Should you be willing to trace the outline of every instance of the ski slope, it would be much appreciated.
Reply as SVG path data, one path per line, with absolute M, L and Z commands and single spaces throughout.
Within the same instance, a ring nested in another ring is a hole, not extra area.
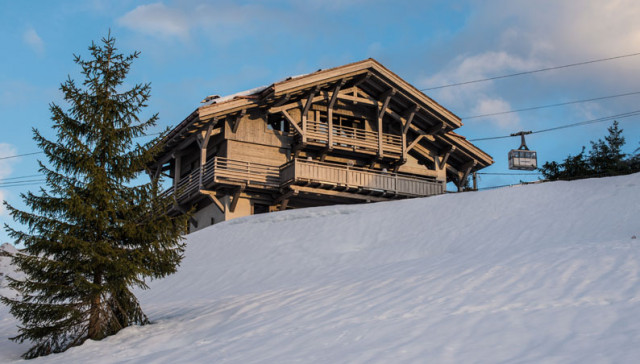
M 186 255 L 178 274 L 151 283 L 151 289 L 137 293 L 153 325 L 128 328 L 100 342 L 88 342 L 64 353 L 33 360 L 50 363 L 500 363 L 637 363 L 640 359 L 640 186 L 640 174 L 627 176 L 540 184 L 385 203 L 315 208 L 252 216 L 221 223 L 188 236 Z M 15 362 L 27 348 L 4 339 L 16 333 L 15 323 L 3 306 L 0 310 L 0 362 Z

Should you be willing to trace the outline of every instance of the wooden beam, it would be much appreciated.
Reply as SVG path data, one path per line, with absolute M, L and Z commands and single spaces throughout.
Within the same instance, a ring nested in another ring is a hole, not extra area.
M 234 212 L 236 207 L 241 193 L 244 191 L 245 187 L 246 186 L 241 186 L 237 188 L 236 188 L 233 194 L 234 195 L 230 197 L 232 198 L 229 208 L 230 212 Z
M 178 185 L 180 181 L 181 169 L 181 153 L 177 151 L 175 151 L 172 156 L 173 156 L 174 162 L 174 193 L 173 191 L 174 196 L 177 196 L 177 192 Z
M 286 94 L 285 96 L 273 105 L 273 107 L 278 107 L 285 104 L 290 98 L 290 94 Z
M 402 126 L 402 134 L 401 132 L 402 140 L 402 157 L 401 164 L 406 163 L 408 150 L 407 147 L 407 134 L 409 127 L 410 127 L 414 117 L 419 108 L 416 104 L 407 112 L 406 116 L 405 121 L 401 120 Z
M 403 126 L 402 133 L 405 134 L 408 132 L 409 128 L 410 127 L 415 115 L 420 109 L 418 105 L 414 105 L 407 113 L 407 115 L 404 122 L 403 121 Z
M 304 136 L 303 130 L 301 129 L 290 115 L 286 110 L 281 110 L 280 112 L 282 113 L 285 118 L 296 130 L 299 133 L 303 136 Z
M 327 113 L 328 133 L 328 145 L 330 151 L 333 145 L 333 108 L 337 99 L 341 87 L 345 84 L 346 80 L 342 79 L 339 83 L 337 83 L 334 89 L 327 107 L 328 109 Z
M 421 139 L 425 137 L 425 134 L 421 134 L 416 138 L 415 138 L 407 148 L 406 151 L 407 153 L 415 147 Z
M 244 109 L 239 113 L 238 113 L 232 125 L 232 132 L 235 134 L 242 118 L 246 113 L 246 110 L 248 109 Z
M 365 82 L 371 77 L 371 73 L 369 72 L 366 73 L 366 74 L 362 76 L 354 83 L 354 87 L 356 87 Z
M 213 123 L 211 123 L 208 128 L 204 135 L 200 134 L 200 138 L 198 138 L 198 143 L 200 147 L 200 159 L 199 180 L 199 187 L 203 189 L 203 182 L 204 166 L 206 163 L 207 152 L 207 148 L 213 128 Z
M 444 126 L 444 124 L 442 122 L 438 122 L 438 123 L 431 127 L 423 131 L 427 134 L 432 134 L 430 135 L 437 134 Z
M 199 192 L 206 195 L 211 198 L 212 201 L 220 210 L 223 214 L 225 212 L 225 208 L 223 204 L 221 202 L 216 196 L 216 192 L 207 190 L 200 189 Z
M 364 200 L 370 202 L 375 202 L 388 201 L 390 198 L 385 198 L 368 195 L 360 195 L 353 193 L 331 190 L 320 189 L 309 187 L 300 186 L 292 185 L 289 187 L 293 190 L 304 193 L 311 193 L 315 194 L 333 196 L 342 198 L 360 200 Z
M 477 164 L 477 160 L 473 160 L 468 162 L 460 168 L 460 171 L 458 172 L 459 178 L 457 186 L 459 193 L 461 190 L 463 181 L 466 180 L 470 173 L 473 167 Z
M 378 137 L 378 156 L 382 157 L 384 155 L 383 144 L 383 130 L 382 123 L 384 115 L 386 111 L 391 98 L 396 92 L 395 88 L 391 88 L 383 93 L 382 98 L 383 99 L 382 104 L 377 110 Z
M 302 144 L 306 143 L 307 119 L 307 114 L 313 102 L 314 97 L 317 92 L 319 89 L 319 87 L 315 87 L 310 93 L 308 97 L 304 107 L 302 111 L 301 117 L 302 125 Z
M 441 159 L 439 164 L 442 166 L 443 166 L 447 163 L 448 159 L 452 152 L 454 152 L 456 148 L 455 147 L 450 145 L 442 155 L 442 159 Z

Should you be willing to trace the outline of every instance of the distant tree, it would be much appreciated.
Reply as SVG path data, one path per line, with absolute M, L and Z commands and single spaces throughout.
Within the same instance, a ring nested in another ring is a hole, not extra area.
M 626 155 L 620 150 L 625 143 L 625 139 L 622 135 L 623 130 L 619 128 L 618 122 L 614 121 L 613 125 L 608 128 L 609 135 L 606 136 L 604 142 L 601 138 L 596 142 L 591 142 L 592 147 L 589 156 L 589 164 L 594 174 L 613 175 L 624 173 L 626 168 L 625 163 L 625 159 Z
M 612 126 L 608 128 L 608 134 L 604 140 L 600 139 L 596 142 L 591 141 L 591 149 L 586 157 L 585 154 L 585 147 L 582 147 L 582 151 L 574 156 L 570 155 L 561 163 L 553 162 L 546 162 L 539 170 L 547 180 L 563 180 L 585 178 L 599 176 L 609 176 L 636 172 L 640 170 L 640 165 L 635 157 L 629 158 L 621 151 L 625 143 L 625 139 L 622 135 L 623 130 L 619 128 L 618 122 L 614 121 Z
M 25 244 L 24 254 L 16 254 L 13 263 L 26 274 L 25 280 L 11 280 L 9 285 L 21 294 L 18 298 L 2 297 L 2 302 L 10 306 L 10 311 L 21 323 L 19 334 L 11 339 L 19 342 L 30 341 L 34 344 L 22 357 L 29 358 L 63 351 L 88 339 L 99 340 L 133 324 L 145 324 L 149 322 L 131 288 L 147 288 L 146 279 L 163 277 L 176 271 L 183 252 L 182 236 L 186 231 L 188 216 L 170 217 L 164 213 L 169 202 L 158 198 L 158 180 L 142 185 L 134 181 L 160 150 L 158 141 L 142 146 L 132 141 L 157 122 L 157 114 L 145 121 L 139 120 L 139 115 L 150 96 L 150 84 L 138 84 L 127 90 L 121 90 L 133 60 L 139 56 L 138 51 L 127 56 L 117 53 L 114 38 L 109 35 L 99 45 L 90 45 L 91 60 L 74 57 L 85 79 L 80 87 L 70 78 L 60 86 L 68 106 L 66 111 L 52 102 L 50 109 L 57 140 L 48 140 L 34 128 L 34 139 L 45 154 L 51 167 L 40 162 L 40 170 L 46 177 L 47 189 L 41 188 L 39 194 L 29 193 L 20 195 L 31 211 L 22 211 L 5 203 L 14 220 L 25 225 L 26 232 L 5 225 L 6 231 L 19 243 Z

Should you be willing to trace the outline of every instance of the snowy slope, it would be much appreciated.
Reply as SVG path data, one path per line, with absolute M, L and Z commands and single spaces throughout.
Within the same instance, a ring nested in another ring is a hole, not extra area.
M 533 185 L 368 205 L 326 207 L 253 216 L 222 223 L 189 235 L 185 260 L 178 274 L 151 284 L 152 289 L 138 294 L 154 325 L 130 328 L 101 342 L 90 342 L 66 352 L 34 361 L 63 363 L 80 362 L 237 363 L 363 363 L 375 362 L 486 363 L 507 362 L 530 363 L 637 363 L 640 357 L 640 239 L 631 238 L 640 235 L 640 174 L 628 176 Z M 0 362 L 13 362 L 28 347 L 7 343 L 3 338 L 15 334 L 15 328 L 3 318 L 0 328 Z M 0 315 L 6 315 L 6 308 L 0 308 Z

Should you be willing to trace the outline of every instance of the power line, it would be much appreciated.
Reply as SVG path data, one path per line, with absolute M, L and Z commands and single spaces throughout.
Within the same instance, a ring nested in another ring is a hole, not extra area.
M 6 156 L 4 157 L 0 157 L 0 160 L 4 160 L 14 158 L 25 156 L 33 155 L 38 154 L 45 153 L 41 151 L 39 152 L 34 152 L 22 154 Z
M 38 152 L 33 152 L 15 155 L 6 156 L 4 157 L 0 157 L 0 160 L 4 160 L 9 159 L 32 155 L 41 154 L 45 152 L 40 151 Z M 162 134 L 160 131 L 159 133 L 155 133 L 143 135 L 136 138 L 140 138 L 149 136 L 153 136 Z
M 4 183 L 0 183 L 0 188 L 16 187 L 32 185 L 36 185 L 34 184 L 40 185 L 46 182 L 46 180 L 42 179 L 38 179 L 40 180 L 27 180 L 14 182 Z
M 497 76 L 481 79 L 450 84 L 433 87 L 428 88 L 420 89 L 420 91 L 425 91 L 445 88 L 470 84 L 500 79 L 517 76 L 542 72 L 559 69 L 589 64 L 613 60 L 640 55 L 640 52 L 629 54 L 616 56 L 612 57 L 593 60 L 557 66 L 550 67 L 527 71 L 504 75 Z
M 505 175 L 524 176 L 537 176 L 540 174 L 538 173 L 518 173 L 498 172 L 477 172 L 477 174 L 482 175 Z
M 0 182 L 4 181 L 20 179 L 26 178 L 39 177 L 42 175 L 40 174 L 35 174 L 33 175 L 19 176 L 7 178 L 0 178 Z
M 563 125 L 556 127 L 534 131 L 530 134 L 535 134 L 558 130 L 573 127 L 586 125 L 596 123 L 635 116 L 640 115 L 640 110 L 639 110 L 629 112 L 595 119 L 569 124 Z M 469 139 L 469 141 L 478 141 L 500 139 L 514 137 L 510 135 L 506 135 L 504 136 L 489 137 L 483 138 Z
M 601 100 L 614 98 L 632 95 L 640 94 L 640 90 L 636 92 L 633 92 L 615 95 L 605 96 L 595 98 L 580 100 L 566 102 L 546 105 L 529 107 L 520 109 L 478 115 L 462 117 L 460 118 L 464 119 L 470 119 L 477 118 L 514 113 L 525 111 L 537 110 L 540 109 L 561 106 L 582 103 Z

